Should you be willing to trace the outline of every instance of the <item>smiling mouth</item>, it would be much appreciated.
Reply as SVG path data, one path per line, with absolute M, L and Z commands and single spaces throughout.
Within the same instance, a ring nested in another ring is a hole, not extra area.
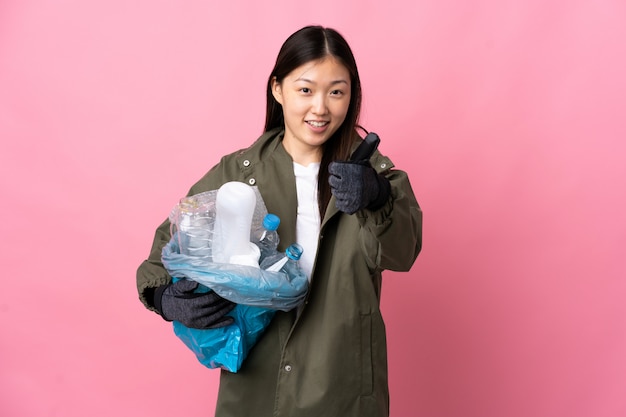
M 327 121 L 307 121 L 305 122 L 311 125 L 311 126 L 319 128 L 325 126 L 330 123 Z

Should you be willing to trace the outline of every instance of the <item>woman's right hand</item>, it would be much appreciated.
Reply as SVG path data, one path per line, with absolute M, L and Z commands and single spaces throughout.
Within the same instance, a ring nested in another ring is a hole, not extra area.
M 178 321 L 189 328 L 204 329 L 212 329 L 224 327 L 234 323 L 234 318 L 225 315 L 234 308 L 236 304 L 221 297 L 213 291 L 205 292 L 194 292 L 199 284 L 193 280 L 182 279 L 160 287 L 156 289 L 154 299 L 156 308 L 164 319 L 168 321 Z

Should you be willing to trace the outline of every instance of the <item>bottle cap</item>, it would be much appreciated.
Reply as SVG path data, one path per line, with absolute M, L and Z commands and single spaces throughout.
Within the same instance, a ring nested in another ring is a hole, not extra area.
M 264 218 L 263 223 L 264 228 L 268 230 L 273 231 L 277 230 L 278 227 L 280 223 L 280 218 L 276 215 L 269 213 L 271 214 L 267 214 Z
M 291 259 L 297 261 L 299 260 L 303 252 L 303 248 L 298 244 L 297 243 L 293 243 L 287 248 L 286 252 L 286 256 Z

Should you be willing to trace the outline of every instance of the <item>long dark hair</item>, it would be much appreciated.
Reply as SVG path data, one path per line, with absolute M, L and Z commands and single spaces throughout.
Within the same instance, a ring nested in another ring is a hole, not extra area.
M 350 73 L 351 80 L 351 99 L 345 120 L 333 135 L 323 146 L 323 153 L 318 176 L 318 199 L 321 217 L 323 218 L 329 201 L 331 197 L 331 192 L 328 183 L 328 164 L 334 160 L 347 160 L 355 137 L 360 113 L 362 97 L 360 80 L 354 56 L 347 42 L 336 30 L 319 26 L 307 26 L 290 35 L 282 46 L 277 57 L 275 65 L 269 77 L 267 85 L 267 101 L 265 131 L 284 126 L 284 117 L 282 107 L 275 99 L 272 93 L 272 84 L 274 79 L 279 83 L 296 68 L 309 62 L 331 56 L 339 60 Z

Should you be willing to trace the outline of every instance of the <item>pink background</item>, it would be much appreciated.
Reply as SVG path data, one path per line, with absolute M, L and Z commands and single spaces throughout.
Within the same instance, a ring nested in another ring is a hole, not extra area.
M 172 332 L 171 327 L 141 306 L 135 293 L 135 269 L 147 255 L 155 227 L 190 186 L 225 153 L 247 146 L 263 128 L 265 81 L 283 39 L 303 25 L 318 23 L 339 29 L 352 45 L 360 67 L 365 95 L 363 125 L 381 135 L 381 150 L 408 172 L 424 214 L 424 251 L 409 274 L 386 273 L 383 306 L 388 328 L 392 416 L 458 417 L 614 417 L 626 415 L 626 225 L 623 212 L 626 201 L 625 42 L 626 3 L 621 0 L 568 1 L 488 0 L 358 1 L 278 2 L 138 1 L 52 1 L 0 0 L 0 162 L 2 284 L 0 298 L 0 416 L 212 416 L 219 372 L 202 367 Z

